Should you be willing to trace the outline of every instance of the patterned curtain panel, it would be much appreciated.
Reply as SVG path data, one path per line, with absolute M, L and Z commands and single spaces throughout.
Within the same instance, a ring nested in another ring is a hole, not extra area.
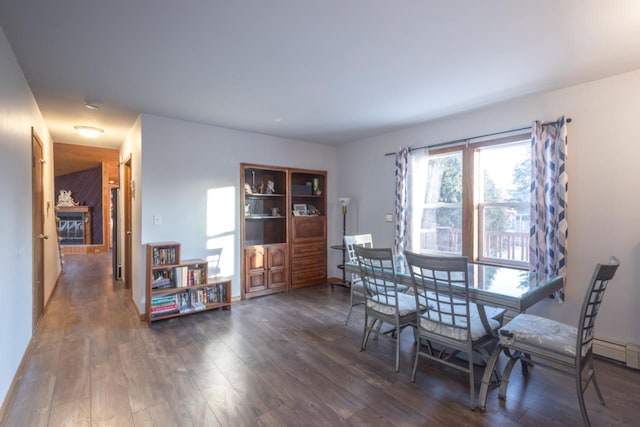
M 395 191 L 395 233 L 394 246 L 396 253 L 403 253 L 405 248 L 410 247 L 410 236 L 408 222 L 409 211 L 408 200 L 409 196 L 408 169 L 410 149 L 406 146 L 398 150 L 396 154 L 395 169 L 395 182 L 396 186 Z
M 567 209 L 568 182 L 566 169 L 567 151 L 567 127 L 563 116 L 557 122 L 544 124 L 537 121 L 532 124 L 532 178 L 531 189 L 530 274 L 532 283 L 539 283 L 557 275 L 566 276 L 566 263 L 568 236 Z M 559 291 L 557 296 L 562 303 L 564 299 L 564 291 Z

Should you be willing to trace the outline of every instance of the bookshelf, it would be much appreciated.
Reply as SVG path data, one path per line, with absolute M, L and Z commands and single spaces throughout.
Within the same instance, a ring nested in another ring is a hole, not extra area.
M 149 325 L 155 321 L 213 309 L 230 309 L 231 303 L 231 281 L 227 279 L 210 280 L 208 276 L 208 263 L 203 259 L 181 260 L 181 245 L 176 242 L 147 243 L 146 296 L 146 317 Z

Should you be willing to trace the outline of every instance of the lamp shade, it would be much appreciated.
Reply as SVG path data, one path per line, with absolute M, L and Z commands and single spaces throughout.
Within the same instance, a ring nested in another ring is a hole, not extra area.
M 351 198 L 347 197 L 342 197 L 338 199 L 342 207 L 346 207 L 349 205 Z

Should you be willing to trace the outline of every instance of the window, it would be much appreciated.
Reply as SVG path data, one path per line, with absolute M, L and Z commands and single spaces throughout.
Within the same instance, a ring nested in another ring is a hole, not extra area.
M 530 136 L 525 134 L 468 145 L 432 150 L 427 157 L 417 159 L 414 168 L 419 173 L 412 173 L 410 184 L 414 202 L 410 222 L 415 225 L 414 236 L 420 236 L 414 240 L 414 251 L 462 254 L 477 262 L 496 264 L 505 264 L 524 267 L 528 264 L 529 232 L 530 144 Z

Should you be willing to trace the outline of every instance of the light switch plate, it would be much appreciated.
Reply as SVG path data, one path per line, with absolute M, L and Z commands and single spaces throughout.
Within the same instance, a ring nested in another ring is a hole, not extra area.
M 162 217 L 158 215 L 154 215 L 153 218 L 153 224 L 156 225 L 161 225 L 162 223 Z
M 393 215 L 391 214 L 386 214 L 385 220 L 387 221 L 385 222 L 393 222 Z

